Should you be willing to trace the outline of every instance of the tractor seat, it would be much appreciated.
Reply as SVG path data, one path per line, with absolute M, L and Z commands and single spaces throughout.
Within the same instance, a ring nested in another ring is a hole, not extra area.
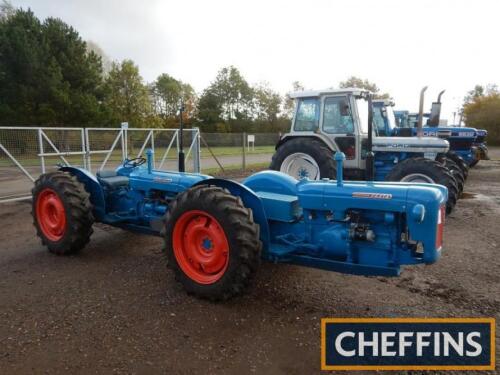
M 105 187 L 111 189 L 115 189 L 121 187 L 128 186 L 129 182 L 129 178 L 125 176 L 121 176 L 117 175 L 116 171 L 112 170 L 101 170 L 96 173 L 99 182 Z

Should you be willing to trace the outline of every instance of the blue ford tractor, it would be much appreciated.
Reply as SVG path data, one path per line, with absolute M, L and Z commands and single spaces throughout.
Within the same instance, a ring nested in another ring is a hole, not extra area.
M 488 160 L 488 150 L 485 139 L 487 134 L 486 130 L 469 127 L 442 125 L 440 123 L 441 101 L 442 91 L 438 96 L 437 101 L 432 103 L 431 112 L 422 114 L 422 120 L 424 124 L 423 131 L 423 135 L 433 137 L 437 136 L 447 140 L 450 144 L 450 150 L 464 161 L 466 165 L 471 167 L 476 165 L 481 160 Z M 408 136 L 415 136 L 417 132 L 417 126 L 420 115 L 417 113 L 411 113 L 405 110 L 395 111 L 396 126 L 393 131 L 395 135 Z M 460 164 L 456 159 L 455 163 Z
M 448 190 L 447 213 L 451 212 L 455 205 L 459 194 L 457 182 L 450 170 L 442 163 L 441 157 L 449 152 L 448 141 L 436 138 L 409 137 L 397 137 L 377 134 L 373 126 L 374 111 L 370 92 L 356 87 L 336 90 L 303 91 L 289 94 L 296 102 L 295 113 L 292 122 L 291 131 L 280 138 L 270 165 L 270 169 L 280 171 L 298 179 L 307 178 L 314 180 L 325 178 L 335 178 L 337 169 L 333 155 L 339 152 L 345 153 L 344 174 L 348 180 L 357 180 L 396 181 L 418 183 L 434 183 L 444 185 Z
M 398 127 L 395 114 L 392 108 L 395 103 L 391 100 L 373 100 L 373 109 L 374 113 L 373 118 L 374 124 L 374 128 L 377 134 L 385 136 L 400 137 L 418 137 L 417 132 L 418 128 L 406 128 Z M 438 155 L 438 160 L 452 173 L 457 183 L 459 194 L 463 192 L 464 187 L 468 174 L 468 165 L 457 152 L 449 150 L 447 153 Z M 442 138 L 448 140 L 451 145 L 452 141 L 448 138 L 450 134 L 450 130 L 437 130 L 433 128 L 422 127 L 422 136 L 427 137 Z
M 94 175 L 83 169 L 67 166 L 40 176 L 32 189 L 34 225 L 43 244 L 53 253 L 63 255 L 76 253 L 89 242 L 94 221 L 125 229 L 161 236 L 164 240 L 164 249 L 169 265 L 188 293 L 214 301 L 224 300 L 242 293 L 257 271 L 261 259 L 277 263 L 288 263 L 351 274 L 397 276 L 402 265 L 429 264 L 437 261 L 441 253 L 447 189 L 443 186 L 431 184 L 380 182 L 344 182 L 342 174 L 343 153 L 336 153 L 337 180 L 297 180 L 283 173 L 266 171 L 254 174 L 241 183 L 198 174 L 153 170 L 152 151 L 147 151 L 147 157 L 127 160 L 115 170 L 103 170 Z

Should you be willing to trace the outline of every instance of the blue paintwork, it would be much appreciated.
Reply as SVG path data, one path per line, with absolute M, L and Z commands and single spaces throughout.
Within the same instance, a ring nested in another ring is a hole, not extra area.
M 254 220 L 259 226 L 263 248 L 262 257 L 269 261 L 291 263 L 340 272 L 367 275 L 398 275 L 401 266 L 422 263 L 433 263 L 440 257 L 441 248 L 436 247 L 438 219 L 447 198 L 447 189 L 439 185 L 378 182 L 345 182 L 340 171 L 339 180 L 312 181 L 305 179 L 298 181 L 288 175 L 273 171 L 264 171 L 251 176 L 241 183 L 198 174 L 158 171 L 149 163 L 145 166 L 133 168 L 119 167 L 116 171 L 118 175 L 128 177 L 129 185 L 112 188 L 103 188 L 99 178 L 81 169 L 69 167 L 62 168 L 78 177 L 85 185 L 91 196 L 97 221 L 127 229 L 146 233 L 159 234 L 163 217 L 168 209 L 168 203 L 180 193 L 193 186 L 204 184 L 219 186 L 240 197 L 246 207 L 251 209 Z M 343 157 L 336 156 L 341 171 Z M 208 250 L 213 245 L 209 241 L 203 244 Z
M 487 134 L 486 130 L 469 127 L 449 126 L 442 126 L 436 127 L 426 126 L 425 119 L 429 117 L 429 113 L 423 113 L 424 118 L 423 135 L 431 137 L 438 137 L 440 132 L 447 131 L 451 134 L 446 138 L 450 144 L 450 150 L 460 156 L 467 164 L 471 165 L 474 161 L 488 159 L 488 151 L 485 140 Z M 412 114 L 405 110 L 394 111 L 395 116 L 400 126 L 392 129 L 391 134 L 397 136 L 403 131 L 402 128 L 410 128 L 412 132 L 412 136 L 417 136 L 417 127 L 418 114 Z M 386 120 L 386 129 L 390 128 Z M 381 103 L 376 104 L 381 106 Z

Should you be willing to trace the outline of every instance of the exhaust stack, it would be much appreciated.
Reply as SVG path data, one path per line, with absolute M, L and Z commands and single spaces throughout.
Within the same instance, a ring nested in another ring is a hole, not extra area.
M 439 94 L 436 102 L 433 102 L 431 108 L 430 118 L 428 124 L 430 126 L 435 127 L 439 126 L 440 117 L 441 109 L 441 97 L 445 90 L 442 90 Z
M 428 86 L 424 86 L 426 87 L 423 87 L 420 93 L 420 97 L 419 110 L 417 126 L 417 136 L 422 138 L 423 134 L 423 128 L 422 130 L 423 122 L 423 109 L 424 105 L 425 91 L 427 90 Z

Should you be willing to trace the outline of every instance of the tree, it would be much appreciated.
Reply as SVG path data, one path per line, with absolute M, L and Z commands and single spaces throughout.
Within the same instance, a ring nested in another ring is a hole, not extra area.
M 216 97 L 222 109 L 222 116 L 225 120 L 248 119 L 251 114 L 253 94 L 253 90 L 235 66 L 231 66 L 221 69 L 218 73 L 214 82 L 210 85 L 209 89 L 212 95 Z
M 42 30 L 52 58 L 56 61 L 62 75 L 62 80 L 64 84 L 64 99 L 59 107 L 55 109 L 62 125 L 87 125 L 97 123 L 100 119 L 100 108 L 99 103 L 102 99 L 102 58 L 92 51 L 88 51 L 86 42 L 81 38 L 76 30 L 59 19 L 49 18 L 43 23 Z
M 68 84 L 64 83 L 61 69 L 56 60 L 51 54 L 49 46 L 44 35 L 44 31 L 40 22 L 31 11 L 18 10 L 0 24 L 0 125 L 45 125 L 60 124 L 62 120 L 57 111 L 61 107 L 67 102 Z
M 219 97 L 208 87 L 202 94 L 198 102 L 198 115 L 197 115 L 199 124 L 204 131 L 216 131 L 216 124 L 223 122 L 222 116 L 223 110 L 221 101 Z
M 151 86 L 155 111 L 163 120 L 165 125 L 169 126 L 173 122 L 177 122 L 176 117 L 182 101 L 184 105 L 183 120 L 188 126 L 195 114 L 196 102 L 196 95 L 192 86 L 174 78 L 167 74 L 161 74 Z
M 112 67 L 112 60 L 96 42 L 89 40 L 87 41 L 86 42 L 87 48 L 87 52 L 89 53 L 93 53 L 101 58 L 103 75 L 104 74 L 108 74 Z
M 14 15 L 16 11 L 16 10 L 9 0 L 3 0 L 0 4 L 0 22 L 5 21 L 10 17 Z
M 108 112 L 111 125 L 116 125 L 122 122 L 129 122 L 130 126 L 135 127 L 145 127 L 147 118 L 151 116 L 152 111 L 148 88 L 144 83 L 137 66 L 130 60 L 124 60 L 120 63 L 113 63 L 112 68 L 105 80 L 104 89 L 104 97 L 103 104 Z
M 100 89 L 102 81 L 101 74 L 102 69 L 100 59 L 94 54 L 86 52 L 86 45 L 75 30 L 60 20 L 49 18 L 42 24 L 31 11 L 19 10 L 0 23 L 0 96 L 0 123 L 7 125 L 83 125 L 96 122 L 100 117 Z
M 386 93 L 380 94 L 380 90 L 376 84 L 369 81 L 365 79 L 364 80 L 360 78 L 355 76 L 351 76 L 347 80 L 339 82 L 339 88 L 359 88 L 368 90 L 374 94 L 374 98 L 379 99 L 390 99 L 390 94 Z
M 290 119 L 293 117 L 293 113 L 295 106 L 294 99 L 290 98 L 289 94 L 286 94 L 283 107 L 283 111 L 284 117 Z M 294 81 L 292 84 L 293 90 L 292 89 L 293 92 L 302 91 L 304 90 L 304 86 L 298 81 Z
M 280 94 L 271 89 L 268 84 L 261 84 L 254 88 L 254 114 L 258 120 L 265 121 L 270 124 L 274 123 L 277 119 L 280 113 L 280 109 L 282 101 Z
M 489 85 L 484 87 L 477 85 L 474 89 L 469 92 L 465 99 L 465 103 L 463 108 L 463 112 L 467 126 L 488 130 L 488 143 L 493 144 L 500 144 L 500 94 L 495 85 Z

